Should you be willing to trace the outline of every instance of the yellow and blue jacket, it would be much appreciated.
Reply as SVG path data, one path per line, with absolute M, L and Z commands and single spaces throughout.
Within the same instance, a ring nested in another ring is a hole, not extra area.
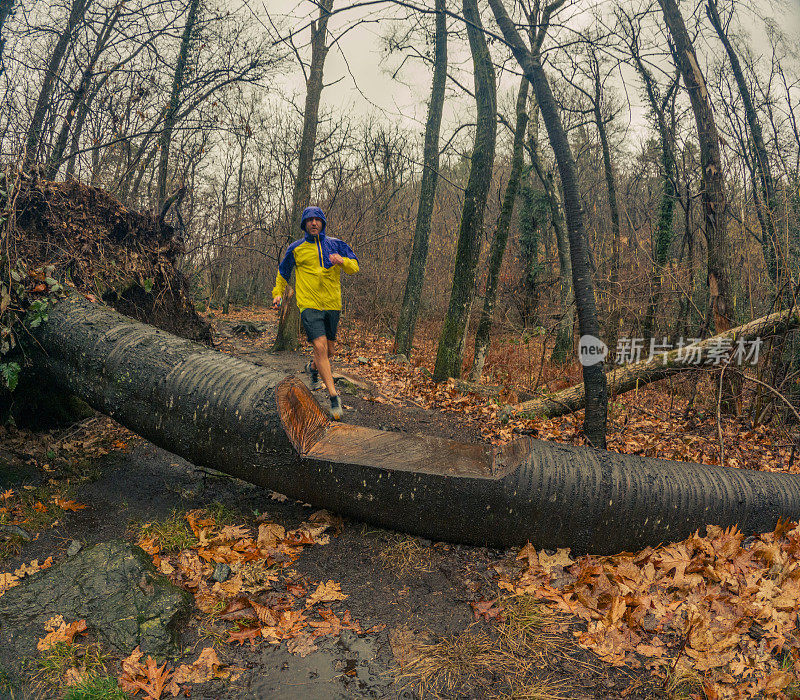
M 296 301 L 301 312 L 307 308 L 322 310 L 341 310 L 342 306 L 340 277 L 342 267 L 346 274 L 353 274 L 359 271 L 358 261 L 350 246 L 338 239 L 326 235 L 324 227 L 318 237 L 307 234 L 303 238 L 291 244 L 279 266 L 275 286 L 272 292 L 273 298 L 282 297 L 293 269 L 296 274 Z M 345 260 L 341 266 L 332 264 L 329 259 L 329 254 L 339 254 Z

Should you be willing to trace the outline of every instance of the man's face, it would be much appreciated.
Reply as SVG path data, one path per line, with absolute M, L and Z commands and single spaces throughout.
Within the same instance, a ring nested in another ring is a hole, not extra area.
M 321 232 L 323 224 L 322 220 L 316 217 L 312 217 L 305 220 L 305 226 L 306 232 L 313 236 L 317 236 Z

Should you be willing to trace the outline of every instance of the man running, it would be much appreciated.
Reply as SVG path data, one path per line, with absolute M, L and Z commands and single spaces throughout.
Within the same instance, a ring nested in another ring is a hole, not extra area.
M 305 236 L 291 244 L 279 266 L 275 286 L 272 292 L 274 309 L 279 306 L 293 268 L 296 275 L 296 296 L 302 324 L 307 337 L 313 348 L 314 359 L 306 365 L 306 371 L 310 372 L 313 389 L 321 389 L 323 383 L 329 393 L 332 417 L 336 420 L 342 419 L 342 406 L 332 378 L 331 361 L 335 351 L 336 333 L 342 306 L 340 277 L 342 268 L 348 275 L 359 271 L 358 260 L 350 247 L 341 240 L 326 235 L 326 218 L 321 208 L 312 206 L 305 209 L 302 214 L 301 227 Z

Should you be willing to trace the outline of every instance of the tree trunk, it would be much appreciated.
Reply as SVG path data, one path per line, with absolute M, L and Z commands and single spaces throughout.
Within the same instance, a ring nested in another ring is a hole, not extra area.
M 767 149 L 763 138 L 763 134 L 739 60 L 730 40 L 725 31 L 718 13 L 716 0 L 707 0 L 707 14 L 729 58 L 733 74 L 742 100 L 755 154 L 755 165 L 759 176 L 765 207 L 762 218 L 762 248 L 768 273 L 773 283 L 778 283 L 780 287 L 787 285 L 791 297 L 791 283 L 787 284 L 789 276 L 780 274 L 787 279 L 778 280 L 778 257 L 776 253 L 776 241 L 775 222 L 777 218 L 777 205 Z M 784 294 L 784 298 L 789 298 Z
M 91 82 L 94 77 L 94 69 L 107 44 L 116 23 L 122 11 L 123 6 L 120 2 L 112 11 L 97 39 L 89 62 L 82 72 L 81 79 L 64 117 L 62 126 L 46 165 L 45 178 L 54 179 L 61 165 L 62 159 L 67 143 L 71 125 L 86 98 Z M 84 119 L 86 114 L 88 110 L 84 110 Z M 107 75 L 110 75 L 112 71 L 108 71 Z
M 559 263 L 559 296 L 561 312 L 556 330 L 556 336 L 550 360 L 556 364 L 565 364 L 572 356 L 573 349 L 574 317 L 575 313 L 569 240 L 563 217 L 561 201 L 553 180 L 552 172 L 545 170 L 539 154 L 538 139 L 538 105 L 536 105 L 532 121 L 537 127 L 530 132 L 528 142 L 528 150 L 532 165 L 545 191 L 550 211 L 550 218 L 554 233 Z
M 4 32 L 5 21 L 14 13 L 14 0 L 0 0 L 0 76 L 2 76 L 4 69 L 3 52 L 5 44 L 5 40 L 6 36 Z
M 26 138 L 24 162 L 28 168 L 36 162 L 40 147 L 46 114 L 51 107 L 50 103 L 58 74 L 74 31 L 78 24 L 84 17 L 86 11 L 92 0 L 73 0 L 71 7 L 67 25 L 60 34 L 46 67 L 43 81 Z
M 561 179 L 567 227 L 569 235 L 573 282 L 581 337 L 600 337 L 592 275 L 582 213 L 576 166 L 561 118 L 539 55 L 540 42 L 534 43 L 534 52 L 528 49 L 500 0 L 489 0 L 493 13 L 504 36 L 526 76 L 532 83 L 558 166 Z M 606 448 L 607 396 L 606 379 L 602 361 L 583 365 L 583 376 L 587 399 L 584 429 L 586 436 L 595 447 Z M 549 11 L 563 3 L 558 0 L 555 5 L 548 6 L 539 31 L 543 39 L 549 19 Z
M 476 0 L 463 0 L 463 9 L 474 67 L 475 96 L 477 107 L 477 123 L 468 182 L 465 190 L 450 300 L 447 315 L 440 335 L 434 372 L 434 379 L 441 382 L 449 377 L 459 378 L 461 374 L 466 331 L 475 292 L 475 279 L 483 228 L 485 207 L 491 183 L 496 141 L 496 92 L 495 73 L 483 30 Z
M 718 134 L 705 81 L 683 19 L 675 0 L 658 0 L 673 42 L 674 56 L 689 95 L 696 122 L 700 149 L 703 184 L 704 231 L 707 242 L 708 260 L 708 279 L 715 328 L 718 334 L 731 328 L 733 316 L 733 302 L 728 273 L 727 209 Z
M 738 341 L 751 341 L 765 336 L 788 331 L 800 325 L 800 318 L 797 310 L 788 310 L 775 313 L 686 347 L 669 351 L 664 358 L 660 352 L 651 359 L 618 368 L 607 374 L 610 391 L 617 395 L 682 372 L 692 371 L 720 357 L 720 347 L 736 350 Z M 504 412 L 506 416 L 517 416 L 551 418 L 574 412 L 585 407 L 585 394 L 583 385 L 578 384 L 544 399 L 536 399 L 507 407 Z M 692 363 L 687 363 L 687 357 L 692 359 Z
M 435 54 L 433 79 L 424 140 L 423 170 L 415 228 L 406 284 L 395 337 L 395 352 L 403 354 L 410 359 L 425 272 L 433 208 L 438 180 L 439 160 L 439 139 L 447 75 L 447 21 L 445 0 L 436 0 Z
M 613 350 L 616 346 L 621 317 L 620 306 L 619 272 L 620 266 L 620 224 L 619 209 L 607 131 L 605 121 L 601 111 L 602 95 L 599 66 L 596 56 L 592 54 L 594 85 L 594 98 L 592 102 L 595 122 L 601 144 L 608 201 L 611 220 L 612 250 L 612 256 L 609 280 L 610 310 L 606 332 L 608 346 Z
M 800 478 L 796 475 L 768 473 L 617 454 L 523 438 L 501 448 L 461 444 L 437 438 L 332 423 L 303 383 L 287 378 L 279 365 L 260 367 L 125 318 L 106 307 L 76 295 L 57 304 L 36 331 L 36 371 L 150 441 L 201 466 L 207 466 L 351 518 L 433 539 L 504 548 L 531 542 L 538 548 L 572 547 L 573 553 L 613 553 L 683 539 L 708 523 L 724 527 L 736 524 L 745 534 L 772 531 L 779 517 L 800 518 Z
M 480 382 L 490 342 L 490 334 L 499 278 L 515 202 L 519 188 L 524 159 L 524 143 L 528 120 L 527 104 L 529 81 L 523 76 L 520 86 L 516 106 L 516 120 L 510 173 L 504 196 L 501 210 L 489 254 L 489 262 L 483 308 L 476 333 L 474 356 L 471 375 L 472 382 Z
M 724 188 L 724 182 L 718 135 L 709 94 L 682 16 L 675 0 L 658 0 L 673 41 L 673 53 L 689 95 L 697 126 L 703 185 L 704 232 L 707 244 L 707 265 L 710 309 L 716 332 L 721 333 L 731 328 L 734 317 L 734 307 L 729 275 L 729 258 L 727 228 L 727 205 Z M 733 376 L 727 375 L 722 388 L 722 398 L 723 410 L 727 413 L 738 412 L 740 404 L 740 393 L 738 384 Z
M 308 78 L 306 84 L 307 88 L 304 112 L 303 128 L 293 195 L 292 210 L 288 228 L 290 233 L 289 240 L 293 238 L 291 234 L 299 225 L 303 209 L 309 204 L 311 181 L 322 91 L 324 86 L 323 81 L 324 64 L 329 48 L 326 44 L 327 23 L 333 6 L 333 0 L 319 0 L 319 19 L 311 24 L 311 41 L 312 55 Z M 272 347 L 272 351 L 289 350 L 296 350 L 300 345 L 299 333 L 300 327 L 299 311 L 293 299 L 285 312 L 281 314 L 276 338 Z M 294 274 L 288 283 L 293 284 Z
M 173 131 L 176 125 L 180 103 L 180 96 L 183 89 L 190 45 L 196 24 L 200 0 L 190 0 L 186 24 L 183 32 L 175 69 L 169 103 L 165 113 L 163 126 L 160 134 L 159 141 L 160 154 L 159 158 L 156 197 L 154 210 L 159 213 L 167 196 L 167 186 L 169 159 Z
M 231 244 L 229 250 L 229 255 L 226 268 L 223 298 L 223 314 L 227 315 L 229 312 L 230 298 L 230 286 L 233 267 L 233 259 L 234 249 L 233 242 L 238 239 L 238 233 L 241 220 L 242 195 L 244 164 L 247 145 L 249 138 L 246 131 L 240 146 L 240 160 L 237 178 L 237 186 L 235 204 L 235 211 L 232 226 L 228 236 Z

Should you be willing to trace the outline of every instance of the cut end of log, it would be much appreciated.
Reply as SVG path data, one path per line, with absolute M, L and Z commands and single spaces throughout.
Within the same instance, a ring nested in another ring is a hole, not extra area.
M 290 441 L 300 455 L 305 455 L 325 434 L 331 421 L 329 417 L 319 405 L 308 388 L 297 377 L 292 377 L 280 383 L 276 389 L 276 395 L 279 417 Z

